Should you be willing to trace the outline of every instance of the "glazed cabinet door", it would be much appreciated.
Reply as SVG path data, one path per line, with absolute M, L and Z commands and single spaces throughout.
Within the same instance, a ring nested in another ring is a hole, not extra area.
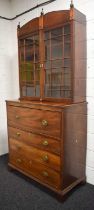
M 61 99 L 72 99 L 72 39 L 71 24 L 69 21 L 67 24 L 63 24 L 63 22 L 61 26 L 56 25 L 56 26 L 50 28 L 45 26 L 44 16 L 39 18 L 39 28 L 35 31 L 37 32 L 32 32 L 28 35 L 26 35 L 19 37 L 18 41 L 19 47 L 19 60 L 20 82 L 20 86 L 21 98 L 32 98 L 36 99 L 37 98 L 41 100 L 44 99 L 52 99 L 56 98 Z M 32 29 L 32 27 L 29 28 Z
M 20 83 L 21 97 L 40 97 L 40 67 L 39 50 L 39 34 L 37 33 L 35 34 L 33 34 L 25 38 L 20 38 L 19 41 L 19 63 L 20 79 Z
M 61 27 L 52 29 L 44 32 L 45 52 L 45 93 L 45 97 L 58 98 L 71 98 L 72 87 L 71 82 L 72 73 L 71 68 L 71 29 L 70 24 L 68 24 Z

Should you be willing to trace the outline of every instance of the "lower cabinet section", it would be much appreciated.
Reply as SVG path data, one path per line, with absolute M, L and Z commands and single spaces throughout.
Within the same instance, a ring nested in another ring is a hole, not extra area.
M 62 195 L 66 193 L 79 183 L 86 180 L 85 179 L 86 150 L 86 130 L 87 126 L 86 119 L 87 103 L 82 103 L 66 105 L 61 103 L 57 105 L 41 103 L 37 104 L 23 102 L 21 101 L 12 102 L 8 101 L 7 104 L 8 131 L 9 139 L 9 166 L 30 177 L 40 183 L 46 186 L 56 192 Z
M 24 174 L 24 172 L 28 174 L 29 175 L 33 176 L 39 180 L 55 188 L 61 189 L 60 188 L 60 174 L 54 170 L 53 170 L 50 168 L 44 165 L 43 165 L 40 163 L 31 159 L 31 160 L 21 157 L 21 155 L 16 153 L 12 153 L 11 151 L 11 154 L 9 158 L 9 162 L 11 165 L 12 167 L 12 165 L 16 167 L 16 169 L 21 170 Z

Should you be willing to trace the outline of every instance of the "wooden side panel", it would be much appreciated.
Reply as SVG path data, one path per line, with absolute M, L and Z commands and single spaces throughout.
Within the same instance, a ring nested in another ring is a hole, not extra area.
M 73 24 L 73 77 L 73 102 L 82 102 L 86 101 L 86 58 L 87 60 L 86 55 L 86 26 L 85 22 L 80 22 L 74 21 Z
M 75 8 L 71 8 L 70 11 L 70 19 L 73 20 L 80 22 L 86 22 L 86 16 L 78 10 Z
M 84 178 L 85 180 L 85 173 L 86 155 L 86 145 L 87 127 L 87 117 L 86 113 L 87 109 L 87 104 L 85 103 L 82 103 L 78 104 L 72 105 L 69 107 L 64 109 L 64 143 L 63 147 L 64 153 L 64 158 L 63 167 L 64 165 L 63 172 L 63 186 L 64 188 L 71 184 L 78 179 Z

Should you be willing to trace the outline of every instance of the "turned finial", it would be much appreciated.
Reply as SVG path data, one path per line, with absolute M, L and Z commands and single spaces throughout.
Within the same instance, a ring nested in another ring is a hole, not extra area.
M 70 7 L 71 8 L 73 8 L 74 7 L 73 0 L 71 0 Z
M 41 16 L 44 15 L 44 12 L 42 7 Z
M 17 29 L 20 29 L 20 21 L 17 26 Z

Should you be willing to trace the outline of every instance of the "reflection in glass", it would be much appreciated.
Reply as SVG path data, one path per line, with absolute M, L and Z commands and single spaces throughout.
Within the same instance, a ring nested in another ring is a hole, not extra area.
M 39 55 L 39 36 L 37 33 L 36 35 L 32 35 L 23 39 L 20 39 L 19 42 L 20 63 L 20 69 L 21 81 L 24 82 L 25 82 L 25 84 L 22 88 L 22 95 L 25 96 L 39 96 L 40 88 L 40 72 Z
M 63 52 L 62 45 L 54 45 L 56 46 L 52 46 L 52 53 L 51 51 L 52 55 L 52 59 L 61 58 L 63 57 Z
M 20 62 L 23 62 L 24 60 L 24 48 L 22 46 L 20 49 L 19 55 L 20 53 Z
M 49 85 L 45 85 L 45 96 L 47 97 L 51 97 L 51 87 Z
M 19 43 L 19 47 L 24 46 L 24 39 L 20 39 L 18 45 Z
M 70 59 L 66 59 L 65 57 L 64 62 L 64 67 L 69 67 L 70 69 L 71 65 L 71 60 Z
M 51 93 L 52 97 L 59 98 L 60 98 L 60 89 L 58 90 L 52 90 L 52 95 Z
M 49 40 L 45 42 L 45 60 L 49 60 L 50 58 L 50 44 Z
M 57 36 L 59 37 L 55 37 L 51 38 L 51 44 L 54 45 L 58 45 L 62 44 L 62 36 Z
M 46 81 L 45 79 L 46 84 L 50 84 L 51 82 L 51 73 L 49 69 L 47 72 L 46 70 Z
M 22 96 L 26 96 L 26 86 L 22 86 Z
M 25 70 L 28 71 L 34 71 L 34 63 L 32 62 L 26 62 L 25 65 Z
M 62 59 L 57 60 L 59 59 L 55 60 L 52 60 L 51 65 L 52 63 L 52 68 L 61 68 L 63 64 L 62 63 Z
M 64 34 L 70 34 L 70 24 L 68 24 L 64 26 Z
M 39 97 L 40 95 L 40 85 L 36 85 L 36 96 Z
M 64 38 L 64 42 L 66 43 L 70 43 L 70 35 L 65 35 Z
M 38 81 L 40 80 L 40 71 L 38 70 L 36 70 L 35 76 L 35 80 Z
M 60 72 L 59 71 L 55 72 L 52 72 L 51 84 L 53 85 L 57 84 L 55 85 L 59 84 L 60 85 L 62 81 L 61 82 L 62 78 L 62 68 Z
M 48 30 L 46 33 L 45 31 L 44 40 L 46 40 L 50 38 L 50 34 Z
M 28 97 L 30 96 L 34 96 L 34 87 L 32 86 L 27 86 L 26 89 L 26 93 Z
M 64 46 L 64 57 L 69 57 L 70 55 L 70 43 L 65 43 Z
M 58 36 L 62 35 L 62 28 L 63 27 L 51 30 L 51 36 L 52 38 Z
M 21 71 L 21 79 L 22 81 L 26 81 L 26 72 L 25 71 Z
M 25 60 L 26 62 L 30 62 L 30 61 L 34 62 L 34 54 L 33 49 L 32 49 L 29 47 L 30 48 L 26 47 L 25 50 Z
M 50 69 L 51 67 L 51 62 L 52 61 L 48 60 L 46 61 L 45 62 L 45 69 Z
M 26 78 L 27 82 L 31 82 L 29 81 L 34 80 L 34 72 L 32 71 L 27 71 L 26 74 Z
M 58 28 L 45 32 L 45 74 L 45 96 L 47 97 L 66 98 L 71 98 L 71 56 L 71 36 L 70 31 L 71 33 L 70 24 L 68 24 Z

